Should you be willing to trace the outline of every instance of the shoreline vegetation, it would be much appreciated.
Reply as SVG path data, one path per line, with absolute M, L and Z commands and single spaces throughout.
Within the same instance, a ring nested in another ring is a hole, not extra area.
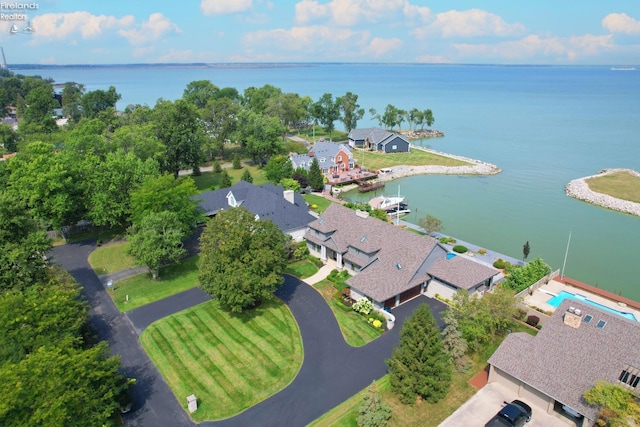
M 640 216 L 640 203 L 613 196 L 622 194 L 618 189 L 622 186 L 631 187 L 630 192 L 622 192 L 628 197 L 633 198 L 633 194 L 640 194 L 640 172 L 629 169 L 618 169 L 604 169 L 594 175 L 575 179 L 569 182 L 565 187 L 565 191 L 568 196 L 598 206 L 612 210 L 637 216 Z M 603 192 L 594 191 L 591 187 L 593 187 Z M 603 185 L 603 181 L 612 181 Z

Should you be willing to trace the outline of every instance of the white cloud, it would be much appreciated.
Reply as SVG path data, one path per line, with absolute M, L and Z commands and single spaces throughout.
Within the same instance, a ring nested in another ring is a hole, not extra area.
M 79 11 L 70 13 L 55 13 L 45 14 L 34 17 L 32 24 L 35 30 L 34 34 L 36 37 L 49 40 L 54 39 L 63 39 L 73 34 L 79 33 L 84 39 L 96 37 L 100 35 L 107 29 L 125 28 L 133 25 L 135 18 L 131 15 L 127 15 L 121 18 L 117 18 L 113 16 L 101 15 L 94 15 L 85 11 Z
M 568 38 L 552 37 L 543 38 L 538 35 L 530 35 L 518 40 L 510 41 L 494 44 L 454 44 L 454 47 L 462 58 L 483 58 L 489 60 L 505 60 L 521 62 L 525 61 L 533 63 L 538 62 L 550 63 L 558 61 L 567 61 L 574 62 L 582 60 L 586 57 L 593 57 L 612 48 L 611 42 L 612 35 L 596 36 L 587 34 L 583 36 L 576 36 Z
M 399 18 L 404 16 L 408 12 L 423 15 L 429 9 L 411 5 L 408 0 L 332 0 L 326 4 L 322 4 L 318 1 L 314 0 L 303 0 L 296 4 L 296 23 L 303 24 L 328 19 L 328 23 L 341 26 L 353 26 L 362 21 L 373 23 L 396 20 L 400 22 Z
M 404 16 L 412 20 L 417 20 L 423 22 L 427 22 L 431 19 L 432 15 L 431 11 L 428 7 L 424 6 L 420 6 L 412 5 L 407 2 L 404 6 L 403 10 Z
M 380 58 L 394 51 L 399 49 L 402 45 L 403 41 L 397 38 L 388 39 L 376 37 L 372 39 L 367 48 L 364 49 L 362 53 L 366 54 L 371 55 L 375 58 Z
M 605 17 L 602 21 L 602 26 L 606 29 L 612 33 L 633 34 L 640 34 L 640 21 L 633 18 L 624 13 L 611 13 Z
M 146 44 L 157 40 L 164 35 L 171 32 L 180 33 L 182 32 L 180 28 L 161 13 L 152 13 L 147 21 L 142 23 L 139 28 L 123 29 L 117 33 L 126 38 L 133 45 L 138 46 Z
M 240 12 L 250 9 L 252 6 L 252 0 L 202 0 L 200 6 L 201 10 L 206 15 L 215 15 L 228 14 Z
M 523 25 L 518 23 L 510 24 L 506 23 L 503 18 L 499 16 L 480 9 L 471 9 L 464 11 L 459 11 L 453 10 L 437 14 L 434 22 L 424 27 L 415 30 L 411 33 L 418 39 L 423 39 L 432 34 L 439 34 L 445 37 L 509 36 L 523 33 L 525 29 Z

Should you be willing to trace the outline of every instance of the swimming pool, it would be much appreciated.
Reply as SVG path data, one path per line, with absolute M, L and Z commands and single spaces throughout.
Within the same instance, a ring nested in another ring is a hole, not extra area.
M 606 311 L 626 318 L 637 322 L 636 317 L 631 313 L 619 311 L 608 307 L 598 303 L 594 302 L 583 296 L 570 293 L 565 291 L 560 292 L 546 303 L 554 307 L 558 307 L 563 300 L 567 299 L 576 300 L 596 307 Z

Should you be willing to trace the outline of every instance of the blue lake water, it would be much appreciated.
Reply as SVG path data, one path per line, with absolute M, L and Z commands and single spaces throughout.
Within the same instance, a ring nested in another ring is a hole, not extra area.
M 348 91 L 359 94 L 359 103 L 367 111 L 372 107 L 381 113 L 388 103 L 402 109 L 432 109 L 436 121 L 433 127 L 444 132 L 446 137 L 421 142 L 438 150 L 470 157 L 497 164 L 505 172 L 490 177 L 422 176 L 408 177 L 386 185 L 385 194 L 396 195 L 399 188 L 411 206 L 410 222 L 431 213 L 442 220 L 445 233 L 517 258 L 521 257 L 523 244 L 528 240 L 531 247 L 529 259 L 540 256 L 555 269 L 562 267 L 570 231 L 572 235 L 566 264 L 565 275 L 640 301 L 640 282 L 637 269 L 640 237 L 640 218 L 592 206 L 567 197 L 563 188 L 571 179 L 594 174 L 604 168 L 631 168 L 640 171 L 640 71 L 613 71 L 608 67 L 560 67 L 340 64 L 318 65 L 263 68 L 96 68 L 15 70 L 24 74 L 39 74 L 59 82 L 74 81 L 85 84 L 88 90 L 114 86 L 122 96 L 118 108 L 137 103 L 153 105 L 158 98 L 173 99 L 180 97 L 186 84 L 193 80 L 206 79 L 221 87 L 232 86 L 241 91 L 248 87 L 268 84 L 317 99 L 326 91 L 338 97 Z M 359 123 L 360 127 L 377 126 L 368 113 Z

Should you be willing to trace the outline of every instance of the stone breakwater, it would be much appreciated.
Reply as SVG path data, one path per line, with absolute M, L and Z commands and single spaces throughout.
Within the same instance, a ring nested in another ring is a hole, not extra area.
M 378 179 L 382 181 L 386 181 L 409 176 L 424 174 L 438 174 L 461 175 L 495 175 L 503 171 L 495 165 L 466 157 L 454 155 L 412 145 L 411 149 L 417 149 L 442 156 L 451 158 L 470 163 L 470 165 L 460 166 L 452 166 L 432 165 L 416 166 L 400 165 L 389 168 L 391 172 L 379 174 Z
M 638 216 L 640 216 L 640 203 L 633 202 L 617 198 L 604 194 L 595 192 L 590 189 L 586 181 L 588 179 L 607 175 L 612 173 L 624 171 L 640 177 L 640 173 L 630 169 L 605 169 L 594 175 L 576 179 L 569 182 L 566 186 L 565 191 L 568 196 L 593 204 L 613 210 Z

